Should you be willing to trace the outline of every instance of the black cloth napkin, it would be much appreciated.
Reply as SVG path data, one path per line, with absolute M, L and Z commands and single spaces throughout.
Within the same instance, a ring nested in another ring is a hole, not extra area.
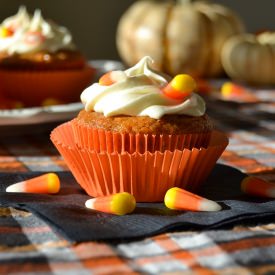
M 275 200 L 265 200 L 249 197 L 241 193 L 240 188 L 240 181 L 246 176 L 235 169 L 221 164 L 217 164 L 212 173 L 206 181 L 200 195 L 216 201 L 222 204 L 224 210 L 217 212 L 195 212 L 175 211 L 167 209 L 162 203 L 138 203 L 135 211 L 131 214 L 123 216 L 117 216 L 86 209 L 84 205 L 85 201 L 90 198 L 78 185 L 70 172 L 62 172 L 58 173 L 61 180 L 61 190 L 59 194 L 53 195 L 47 195 L 19 193 L 6 193 L 5 189 L 9 184 L 37 176 L 42 173 L 28 173 L 16 174 L 0 173 L 0 204 L 3 206 L 10 206 L 22 209 L 27 210 L 38 216 L 51 226 L 56 231 L 64 236 L 68 240 L 73 242 L 90 241 L 126 241 L 146 237 L 165 232 L 179 230 L 189 230 L 196 229 L 201 230 L 210 229 L 227 228 L 236 225 L 242 225 L 262 223 L 268 222 L 275 218 Z

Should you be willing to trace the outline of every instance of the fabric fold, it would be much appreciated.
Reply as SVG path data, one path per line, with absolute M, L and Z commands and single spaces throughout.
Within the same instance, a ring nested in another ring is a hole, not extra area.
M 55 195 L 45 195 L 25 193 L 6 193 L 5 189 L 8 185 L 18 181 L 36 176 L 42 173 L 26 173 L 16 174 L 0 173 L 1 184 L 0 191 L 0 204 L 5 207 L 9 206 L 29 211 L 43 220 L 57 232 L 71 242 L 96 241 L 107 241 L 120 242 L 152 236 L 160 233 L 169 232 L 177 230 L 195 230 L 218 229 L 228 228 L 237 225 L 254 225 L 270 221 L 275 218 L 275 200 L 267 200 L 252 198 L 242 194 L 237 183 L 243 179 L 245 175 L 235 169 L 218 163 L 204 184 L 204 188 L 200 194 L 218 202 L 223 206 L 223 210 L 218 212 L 205 212 L 173 211 L 166 208 L 163 203 L 138 203 L 135 211 L 131 214 L 123 216 L 115 216 L 86 209 L 84 205 L 85 201 L 90 198 L 78 185 L 70 172 L 62 172 L 58 173 L 61 181 L 61 191 Z

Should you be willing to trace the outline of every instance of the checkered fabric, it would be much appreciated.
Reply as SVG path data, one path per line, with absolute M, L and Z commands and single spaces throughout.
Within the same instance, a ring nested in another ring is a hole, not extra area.
M 275 224 L 249 228 L 238 227 L 233 230 L 226 230 L 195 232 L 181 232 L 165 234 L 142 240 L 129 243 L 114 244 L 90 242 L 71 245 L 50 230 L 50 228 L 31 214 L 13 209 L 3 208 L 0 213 L 1 218 L 6 223 L 1 222 L 0 233 L 0 274 L 57 274 L 105 274 L 138 274 L 142 273 L 149 274 L 275 274 Z
M 267 274 L 275 274 L 275 224 L 260 225 L 256 227 L 240 226 L 220 230 L 176 232 L 158 235 L 153 237 L 126 243 L 106 243 L 92 242 L 75 244 L 69 243 L 51 229 L 46 223 L 30 213 L 15 209 L 1 207 L 0 212 L 0 274 L 121 274 Z M 230 143 L 220 160 L 221 163 L 238 168 L 245 173 L 258 176 L 275 183 L 275 109 L 274 102 L 268 100 L 267 95 L 274 91 L 252 91 L 261 94 L 265 94 L 264 100 L 259 103 L 245 103 L 227 102 L 210 98 L 207 100 L 208 112 L 215 122 L 218 128 L 227 133 L 230 138 Z M 67 167 L 49 140 L 48 133 L 42 134 L 0 138 L 0 172 L 49 171 L 65 171 Z

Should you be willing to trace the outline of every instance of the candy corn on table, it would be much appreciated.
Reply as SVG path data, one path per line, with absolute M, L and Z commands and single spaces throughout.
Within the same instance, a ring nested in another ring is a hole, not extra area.
M 118 274 L 275 274 L 275 216 L 269 216 L 269 220 L 259 218 L 248 223 L 241 218 L 231 226 L 222 226 L 200 229 L 194 227 L 181 229 L 164 231 L 142 238 L 119 239 L 115 241 L 93 241 L 73 242 L 64 237 L 56 226 L 51 226 L 46 216 L 35 214 L 31 211 L 26 211 L 18 202 L 17 207 L 6 205 L 0 206 L 0 274 Z M 243 174 L 257 179 L 256 183 L 249 178 L 236 184 L 245 191 L 263 182 L 263 188 L 260 195 L 275 193 L 270 184 L 275 184 L 275 90 L 238 87 L 238 97 L 231 93 L 231 86 L 227 85 L 224 99 L 222 93 L 208 94 L 207 99 L 208 112 L 219 129 L 225 132 L 230 138 L 229 145 L 219 161 L 219 164 L 233 169 L 237 169 Z M 1 185 L 4 186 L 6 180 L 13 181 L 12 177 L 19 175 L 46 175 L 47 180 L 52 178 L 52 173 L 69 173 L 65 163 L 50 141 L 48 131 L 39 133 L 20 135 L 6 135 L 0 138 L 0 171 Z M 40 206 L 48 207 L 47 198 L 53 198 L 54 194 L 48 194 L 41 197 Z M 55 197 L 57 201 L 52 210 L 58 214 L 59 197 Z M 74 189 L 69 187 L 64 191 L 64 195 L 70 196 Z M 54 193 L 59 190 L 59 182 L 54 178 Z M 101 214 L 94 212 L 95 217 L 101 221 Z M 133 214 L 124 215 L 125 222 Z M 116 218 L 110 214 L 105 214 L 111 220 Z M 74 222 L 78 222 L 78 214 L 75 213 Z M 165 215 L 160 215 L 161 219 L 170 219 Z M 91 208 L 92 200 L 86 204 Z M 83 204 L 82 217 L 86 208 Z M 10 198 L 19 195 L 11 193 Z M 256 200 L 253 195 L 250 200 Z M 271 197 L 268 203 L 273 203 Z M 74 211 L 68 206 L 68 211 Z M 219 184 L 223 184 L 222 177 Z M 2 187 L 1 194 L 5 192 Z M 29 198 L 25 193 L 24 198 Z M 160 213 L 155 211 L 155 216 Z

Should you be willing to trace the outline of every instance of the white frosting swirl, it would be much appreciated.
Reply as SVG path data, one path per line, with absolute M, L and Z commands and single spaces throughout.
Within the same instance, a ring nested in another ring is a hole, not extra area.
M 75 46 L 72 41 L 72 36 L 68 30 L 64 27 L 59 26 L 53 22 L 44 19 L 41 14 L 41 10 L 36 10 L 32 18 L 30 18 L 25 9 L 21 8 L 16 16 L 7 19 L 2 23 L 5 28 L 8 23 L 16 22 L 12 24 L 20 22 L 19 26 L 12 37 L 8 37 L 0 40 L 0 51 L 6 50 L 9 54 L 20 53 L 18 54 L 39 52 L 44 50 L 50 52 L 55 52 L 60 49 L 75 49 Z
M 19 9 L 17 14 L 12 16 L 5 19 L 0 26 L 1 31 L 2 29 L 7 30 L 12 32 L 9 36 L 0 37 L 0 51 L 6 51 L 19 40 L 21 30 L 22 30 L 28 26 L 30 22 L 30 17 L 25 7 L 21 6 Z
M 27 26 L 30 22 L 30 16 L 27 11 L 25 7 L 26 6 L 20 6 L 18 11 L 17 14 L 16 14 L 5 19 L 2 23 L 0 27 L 5 27 L 11 29 L 15 32 L 19 29 L 21 28 L 21 29 Z
M 81 95 L 81 100 L 85 106 L 85 111 L 93 111 L 103 113 L 106 117 L 119 115 L 140 116 L 148 116 L 155 119 L 158 119 L 167 114 L 178 114 L 194 116 L 202 116 L 205 112 L 205 102 L 198 94 L 192 93 L 184 102 L 177 100 L 171 99 L 164 94 L 161 89 L 168 84 L 168 79 L 151 69 L 149 66 L 153 61 L 150 57 L 145 57 L 133 67 L 125 71 L 124 70 L 125 77 L 121 80 L 109 86 L 105 86 L 95 83 L 83 91 Z

